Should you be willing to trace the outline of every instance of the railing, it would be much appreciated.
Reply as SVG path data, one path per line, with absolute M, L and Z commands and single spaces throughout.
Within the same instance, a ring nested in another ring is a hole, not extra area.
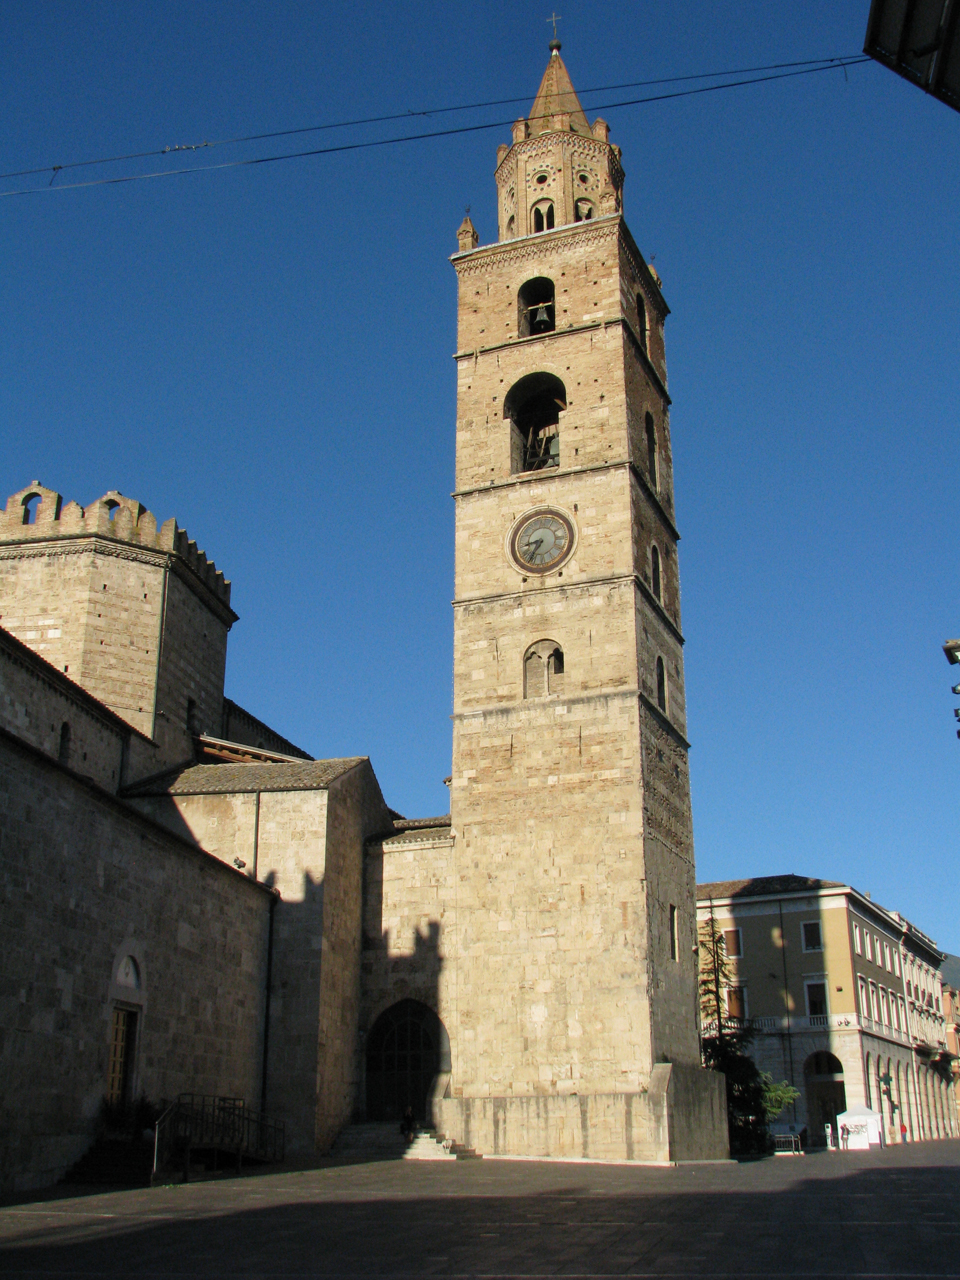
M 285 1139 L 284 1124 L 247 1109 L 243 1099 L 181 1093 L 176 1101 L 162 1114 L 155 1127 L 153 1182 L 165 1170 L 181 1168 L 186 1182 L 189 1178 L 191 1154 L 197 1151 L 212 1152 L 215 1164 L 218 1153 L 231 1155 L 240 1169 L 244 1157 L 260 1162 L 275 1162 L 284 1159 Z

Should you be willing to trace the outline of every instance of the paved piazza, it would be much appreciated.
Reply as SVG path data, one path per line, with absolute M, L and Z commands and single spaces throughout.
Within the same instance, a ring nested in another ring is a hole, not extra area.
M 823 1154 L 750 1163 L 663 1168 L 513 1161 L 330 1163 L 312 1169 L 145 1190 L 67 1196 L 62 1189 L 0 1208 L 0 1273 L 13 1276 L 252 1277 L 298 1276 L 485 1277 L 613 1276 L 810 1277 L 960 1277 L 960 1141 L 901 1146 L 875 1153 Z

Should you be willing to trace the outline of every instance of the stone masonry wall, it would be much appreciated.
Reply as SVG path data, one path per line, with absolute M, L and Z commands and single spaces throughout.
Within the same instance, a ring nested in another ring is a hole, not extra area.
M 85 1150 L 107 1081 L 107 1057 L 113 1005 L 119 1000 L 141 1012 L 133 1091 L 155 1102 L 188 1091 L 242 1097 L 255 1106 L 259 1096 L 269 895 L 222 863 L 166 834 L 94 786 L 76 778 L 40 753 L 0 731 L 0 929 L 4 942 L 4 961 L 0 975 L 0 1185 L 7 1191 L 52 1183 Z M 118 969 L 125 956 L 133 956 L 141 972 L 139 989 L 118 986 Z
M 4 634 L 0 632 L 0 726 L 56 760 L 62 757 L 63 725 L 68 725 L 69 737 L 64 763 L 74 771 L 90 778 L 106 789 L 115 792 L 120 785 L 126 746 L 131 731 L 77 698 L 68 686 L 68 680 L 30 651 L 24 652 Z

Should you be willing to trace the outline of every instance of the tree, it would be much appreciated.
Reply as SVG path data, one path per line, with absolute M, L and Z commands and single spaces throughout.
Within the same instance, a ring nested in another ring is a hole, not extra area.
M 731 968 L 727 957 L 724 935 L 716 924 L 711 900 L 710 913 L 706 920 L 701 922 L 698 931 L 698 942 L 699 990 L 701 1025 L 709 1036 L 724 1040 L 724 990 L 731 984 Z
M 786 1081 L 775 1083 L 771 1074 L 766 1072 L 760 1072 L 763 1090 L 763 1104 L 766 1120 L 768 1124 L 772 1123 L 785 1109 L 800 1097 L 800 1091 Z

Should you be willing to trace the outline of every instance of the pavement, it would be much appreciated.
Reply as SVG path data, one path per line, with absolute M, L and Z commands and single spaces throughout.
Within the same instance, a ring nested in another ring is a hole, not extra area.
M 960 1140 L 894 1146 L 881 1151 L 812 1154 L 751 1162 L 658 1167 L 504 1160 L 429 1162 L 390 1160 L 365 1163 L 320 1162 L 316 1167 L 150 1189 L 68 1194 L 64 1187 L 0 1208 L 0 1275 L 28 1277 L 319 1277 L 330 1280 L 364 1277 L 591 1277 L 773 1277 L 960 1277 Z

